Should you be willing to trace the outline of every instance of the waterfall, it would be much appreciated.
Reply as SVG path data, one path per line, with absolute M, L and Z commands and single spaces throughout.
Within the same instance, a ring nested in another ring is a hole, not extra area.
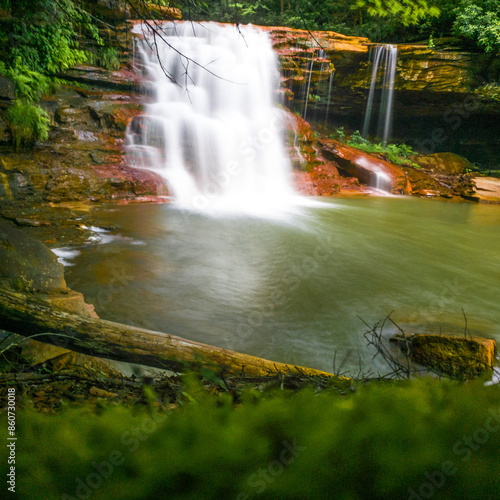
M 330 74 L 329 80 L 328 91 L 328 95 L 326 111 L 325 116 L 325 122 L 328 120 L 330 104 L 331 104 L 331 99 L 332 87 L 335 73 L 332 71 Z
M 307 110 L 309 98 L 309 94 L 310 90 L 312 74 L 313 73 L 314 61 L 312 57 L 311 59 L 309 69 L 309 74 L 308 78 L 307 83 L 304 88 L 304 100 L 305 104 L 304 105 L 303 118 L 306 119 L 307 115 Z
M 143 39 L 137 42 L 135 67 L 142 72 L 151 97 L 144 114 L 133 119 L 126 134 L 130 161 L 133 166 L 155 171 L 164 178 L 175 201 L 182 207 L 195 210 L 258 211 L 281 209 L 295 200 L 292 184 L 291 164 L 284 147 L 283 112 L 275 106 L 275 94 L 279 84 L 279 65 L 268 34 L 251 26 L 237 26 L 212 23 L 169 22 L 161 25 L 160 38 L 142 25 L 135 26 L 134 33 L 141 34 L 144 29 Z
M 377 136 L 381 138 L 386 145 L 391 135 L 393 113 L 394 85 L 396 70 L 397 55 L 398 51 L 397 46 L 393 45 L 377 45 L 375 48 L 370 50 L 370 56 L 372 63 L 371 81 L 363 128 L 363 136 L 367 137 L 370 133 L 374 102 L 377 85 L 381 79 L 381 98 L 377 132 Z

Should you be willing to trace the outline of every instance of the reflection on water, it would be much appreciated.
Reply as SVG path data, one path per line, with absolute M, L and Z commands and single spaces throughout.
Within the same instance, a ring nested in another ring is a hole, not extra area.
M 288 220 L 266 220 L 254 218 L 213 218 L 177 210 L 165 205 L 152 205 L 100 208 L 95 215 L 95 225 L 120 228 L 110 232 L 121 236 L 103 244 L 80 248 L 66 274 L 69 286 L 84 293 L 102 318 L 165 332 L 275 360 L 331 370 L 335 349 L 338 361 L 349 352 L 354 353 L 344 367 L 357 372 L 359 355 L 365 364 L 373 362 L 362 335 L 366 329 L 360 318 L 372 325 L 393 311 L 392 317 L 409 332 L 424 331 L 463 333 L 464 327 L 463 308 L 472 332 L 500 339 L 500 312 L 497 298 L 500 274 L 500 208 L 493 206 L 399 198 L 374 198 L 353 200 L 335 200 L 328 205 L 332 208 L 304 207 Z

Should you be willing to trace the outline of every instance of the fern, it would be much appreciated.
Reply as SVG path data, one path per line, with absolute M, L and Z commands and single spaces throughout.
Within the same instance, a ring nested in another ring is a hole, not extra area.
M 26 101 L 36 102 L 42 97 L 51 94 L 58 88 L 60 81 L 55 78 L 51 78 L 36 71 L 31 70 L 21 62 L 21 58 L 17 58 L 12 67 L 7 67 L 4 63 L 0 63 L 0 73 L 9 78 L 15 83 L 16 89 L 16 96 Z
M 42 141 L 47 139 L 48 135 L 50 119 L 46 111 L 40 107 L 31 103 L 18 100 L 6 110 L 5 116 L 11 132 L 12 140 L 16 149 L 19 150 L 21 146 L 30 145 L 37 141 Z

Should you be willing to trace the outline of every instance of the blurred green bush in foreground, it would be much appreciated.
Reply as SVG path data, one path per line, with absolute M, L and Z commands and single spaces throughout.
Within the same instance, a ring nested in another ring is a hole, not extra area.
M 310 390 L 261 393 L 254 390 L 245 392 L 236 407 L 229 392 L 221 397 L 207 394 L 194 383 L 186 387 L 187 403 L 172 412 L 157 412 L 153 407 L 132 409 L 119 406 L 105 406 L 97 414 L 89 409 L 67 409 L 55 416 L 46 416 L 26 409 L 18 415 L 16 472 L 17 476 L 16 498 L 21 499 L 226 499 L 343 499 L 496 498 L 500 489 L 500 391 L 498 386 L 485 387 L 481 382 L 463 384 L 434 380 L 367 385 L 348 396 L 339 396 L 332 393 L 315 394 Z M 1 464 L 4 479 L 7 459 L 2 457 Z

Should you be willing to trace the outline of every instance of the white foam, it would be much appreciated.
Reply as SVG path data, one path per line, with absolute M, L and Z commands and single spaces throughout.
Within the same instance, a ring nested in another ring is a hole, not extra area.
M 78 256 L 81 252 L 77 250 L 66 247 L 57 248 L 51 250 L 58 258 L 58 262 L 65 266 L 73 266 L 76 264 L 68 262 L 69 259 L 73 259 Z

